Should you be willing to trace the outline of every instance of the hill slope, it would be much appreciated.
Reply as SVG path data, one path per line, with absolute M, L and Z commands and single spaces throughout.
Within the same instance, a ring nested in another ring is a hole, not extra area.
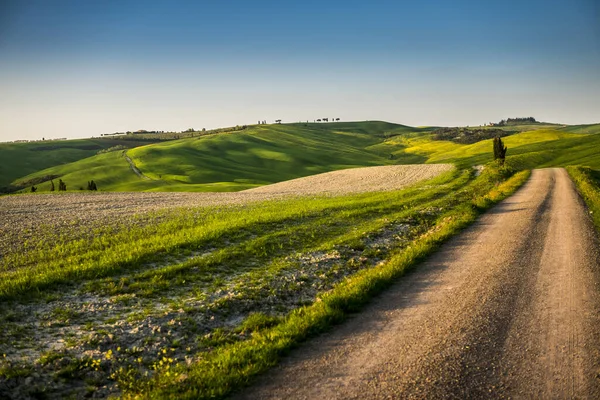
M 574 165 L 585 165 L 594 168 L 600 168 L 600 155 L 596 149 L 600 148 L 600 135 L 576 133 L 560 130 L 539 129 L 534 131 L 524 132 L 503 138 L 504 142 L 508 148 L 507 158 L 518 168 L 529 168 Z M 385 143 L 393 152 L 398 146 L 402 146 L 401 153 L 413 154 L 425 158 L 427 163 L 453 163 L 461 167 L 466 167 L 486 163 L 492 160 L 492 140 L 486 140 L 468 145 L 463 145 L 446 141 L 432 141 L 429 135 L 422 135 L 415 137 L 396 137 Z
M 492 160 L 491 139 L 471 144 L 460 144 L 450 141 L 432 140 L 431 128 L 416 128 L 376 121 L 313 124 L 256 125 L 239 132 L 221 133 L 139 146 L 129 150 L 97 155 L 34 172 L 15 181 L 25 181 L 45 175 L 59 175 L 67 184 L 69 189 L 85 188 L 89 180 L 95 180 L 100 190 L 113 191 L 236 191 L 330 171 L 356 167 L 400 164 L 451 163 L 464 167 L 487 163 Z M 553 125 L 551 129 L 535 126 L 536 129 L 507 136 L 503 139 L 508 147 L 508 159 L 518 168 L 576 165 L 584 165 L 600 169 L 600 157 L 596 150 L 600 143 L 600 124 L 575 126 Z M 43 164 L 44 157 L 37 157 L 36 162 L 23 169 L 29 171 Z M 141 178 L 133 172 L 125 156 L 145 175 Z M 62 160 L 53 159 L 51 150 L 47 162 L 57 164 Z M 39 190 L 49 190 L 49 184 L 41 184 Z M 31 162 L 22 154 L 22 162 Z M 77 153 L 71 157 L 81 157 L 83 153 Z
M 405 163 L 395 158 L 391 159 L 389 149 L 378 147 L 387 137 L 423 130 L 390 123 L 374 121 L 369 122 L 313 124 L 259 125 L 243 131 L 170 141 L 137 147 L 126 152 L 135 165 L 149 179 L 142 179 L 135 175 L 121 152 L 103 154 L 77 161 L 71 164 L 49 168 L 21 178 L 27 180 L 39 175 L 60 175 L 70 188 L 86 187 L 87 181 L 93 179 L 101 190 L 121 191 L 140 190 L 183 191 L 234 191 L 334 170 L 356 167 L 421 162 L 427 161 L 424 157 L 409 155 Z M 47 190 L 49 185 L 43 185 L 40 190 Z
M 68 164 L 95 155 L 100 151 L 116 146 L 131 148 L 144 144 L 148 144 L 148 141 L 122 140 L 114 138 L 98 138 L 94 139 L 63 140 L 21 143 L 0 143 L 0 153 L 2 162 L 0 164 L 0 188 L 5 187 L 12 183 L 17 183 L 23 180 L 18 178 L 32 174 L 36 176 L 44 176 L 38 172 L 50 167 Z

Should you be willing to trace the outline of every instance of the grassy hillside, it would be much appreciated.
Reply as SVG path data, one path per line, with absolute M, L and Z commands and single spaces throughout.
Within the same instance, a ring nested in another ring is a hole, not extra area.
M 135 174 L 134 174 L 124 156 L 122 151 L 116 151 L 85 158 L 71 163 L 50 168 L 31 174 L 19 179 L 26 181 L 41 175 L 58 175 L 67 185 L 67 190 L 77 190 L 87 187 L 87 182 L 93 180 L 97 183 L 99 190 L 124 191 L 142 191 L 151 189 L 160 186 L 155 182 L 141 179 Z M 38 192 L 50 191 L 50 182 L 45 182 L 37 185 Z
M 492 127 L 502 129 L 506 131 L 511 131 L 524 132 L 528 131 L 539 130 L 558 129 L 565 126 L 561 124 L 555 124 L 551 123 L 539 122 L 540 123 L 520 124 L 511 124 L 503 126 L 496 126 Z
M 243 131 L 170 141 L 143 146 L 128 150 L 127 154 L 148 179 L 143 179 L 134 174 L 121 152 L 99 155 L 77 161 L 67 165 L 52 167 L 21 178 L 26 180 L 43 175 L 60 175 L 71 190 L 86 186 L 87 181 L 94 179 L 100 190 L 123 191 L 150 190 L 173 191 L 226 191 L 241 190 L 261 185 L 329 171 L 353 167 L 383 165 L 402 163 L 423 163 L 427 158 L 412 154 L 391 158 L 389 148 L 378 146 L 388 138 L 408 132 L 419 132 L 419 129 L 383 122 L 373 121 L 348 123 L 265 125 L 251 127 Z M 43 184 L 38 190 L 47 191 L 50 184 Z
M 18 179 L 31 174 L 35 176 L 43 176 L 37 172 L 51 167 L 69 164 L 76 161 L 96 155 L 99 151 L 120 145 L 128 148 L 132 148 L 149 142 L 142 142 L 133 140 L 103 139 L 87 139 L 20 143 L 0 143 L 0 184 L 0 188 L 5 187 L 12 183 L 17 183 L 25 179 Z
M 61 147 L 43 152 L 44 157 L 22 153 L 13 155 L 14 163 L 9 163 L 12 174 L 6 174 L 2 179 L 20 182 L 47 175 L 59 175 L 67 184 L 69 189 L 77 190 L 93 178 L 100 190 L 113 191 L 234 191 L 334 170 L 363 166 L 424 163 L 455 163 L 459 168 L 488 163 L 492 158 L 491 139 L 467 145 L 446 141 L 432 140 L 430 132 L 434 128 L 416 128 L 376 121 L 343 123 L 264 125 L 251 126 L 242 131 L 215 134 L 145 145 L 128 150 L 127 154 L 146 178 L 140 178 L 133 172 L 121 151 L 81 158 L 97 151 L 97 146 L 107 146 L 111 141 L 97 140 L 61 142 L 76 144 L 70 148 Z M 600 124 L 571 126 L 542 124 L 532 124 L 530 130 L 503 138 L 508 148 L 508 158 L 518 169 L 552 166 L 583 165 L 600 169 L 600 158 L 595 150 L 600 142 Z M 15 170 L 36 171 L 14 180 Z M 50 184 L 40 184 L 37 190 L 44 191 L 49 189 Z M 525 129 L 526 125 L 516 126 L 510 125 L 511 129 Z M 39 168 L 49 164 L 55 165 L 46 169 Z
M 596 150 L 600 144 L 600 135 L 591 135 L 572 133 L 556 130 L 541 129 L 517 134 L 503 138 L 504 143 L 508 146 L 508 158 L 516 167 L 525 169 L 540 167 L 575 165 L 585 165 L 594 168 L 600 168 L 600 155 Z M 429 135 L 421 135 L 414 137 L 397 137 L 389 140 L 381 146 L 389 146 L 389 150 L 399 152 L 403 154 L 412 154 L 425 158 L 427 163 L 453 163 L 461 167 L 466 167 L 486 163 L 492 160 L 492 140 L 487 140 L 468 145 L 439 141 L 432 141 Z M 400 145 L 402 149 L 397 150 Z
M 388 123 L 374 122 L 373 123 L 299 124 L 268 126 L 257 126 L 240 133 L 217 135 L 190 140 L 175 141 L 137 149 L 127 152 L 139 168 L 151 179 L 185 183 L 216 183 L 222 185 L 222 189 L 240 189 L 255 185 L 266 184 L 329 171 L 360 166 L 384 165 L 393 163 L 388 154 L 369 147 L 381 142 L 386 132 L 401 131 L 402 127 Z
M 600 133 L 600 123 L 598 124 L 576 125 L 565 126 L 559 130 L 569 132 L 576 133 L 591 134 L 595 134 Z

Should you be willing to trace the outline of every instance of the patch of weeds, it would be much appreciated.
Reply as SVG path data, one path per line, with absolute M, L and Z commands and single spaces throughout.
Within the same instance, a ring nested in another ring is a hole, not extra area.
M 243 334 L 254 332 L 262 329 L 274 326 L 282 320 L 280 318 L 273 316 L 269 316 L 259 312 L 251 313 L 235 330 L 235 332 Z
M 217 328 L 211 332 L 198 338 L 199 345 L 202 347 L 211 348 L 218 347 L 229 343 L 233 343 L 237 341 L 236 337 L 229 331 L 222 328 Z
M 366 249 L 366 246 L 361 239 L 355 239 L 348 242 L 347 245 L 350 249 L 357 251 L 362 251 Z
M 54 321 L 56 323 L 65 324 L 79 316 L 79 313 L 72 309 L 68 307 L 55 307 L 50 314 L 50 316 Z
M 130 366 L 122 366 L 111 373 L 110 378 L 117 382 L 119 388 L 124 391 L 141 391 L 145 390 L 148 386 L 148 380 L 147 373 L 143 374 L 141 370 L 137 368 Z
M 64 342 L 66 347 L 69 348 L 76 347 L 79 342 L 75 334 L 71 333 L 65 337 Z
M 15 323 L 5 323 L 3 327 L 6 333 L 13 337 L 21 337 L 26 336 L 27 327 L 26 326 Z
M 21 377 L 26 377 L 30 375 L 33 370 L 32 366 L 24 363 L 14 363 L 3 361 L 0 365 L 0 377 L 5 379 L 9 379 Z
M 133 312 L 128 315 L 126 320 L 131 323 L 133 323 L 141 321 L 145 319 L 148 315 L 149 314 L 143 311 L 138 311 L 140 312 Z
M 20 318 L 21 317 L 18 313 L 13 310 L 3 310 L 2 320 L 5 322 L 17 322 Z
M 114 339 L 114 335 L 104 329 L 100 329 L 96 331 L 89 334 L 83 341 L 86 344 L 93 347 L 101 345 L 105 345 L 112 342 Z
M 89 321 L 85 323 L 82 328 L 83 330 L 90 331 L 94 329 L 96 325 L 95 324 L 93 321 Z
M 61 294 L 56 292 L 43 292 L 39 295 L 42 296 L 42 300 L 46 302 L 48 304 L 57 301 L 61 299 Z
M 117 315 L 114 315 L 114 316 L 107 318 L 105 321 L 106 324 L 114 324 L 122 319 L 121 318 L 121 317 Z
M 41 355 L 37 361 L 40 365 L 44 366 L 64 357 L 65 356 L 64 352 L 62 352 L 54 350 L 49 350 Z
M 111 301 L 117 304 L 121 304 L 126 306 L 130 305 L 135 302 L 137 296 L 133 293 L 125 293 L 127 294 L 122 294 L 116 295 L 112 297 Z
M 55 373 L 55 377 L 67 380 L 72 380 L 81 378 L 83 374 L 84 361 L 76 358 L 72 358 L 67 355 L 60 360 L 59 365 L 59 369 Z

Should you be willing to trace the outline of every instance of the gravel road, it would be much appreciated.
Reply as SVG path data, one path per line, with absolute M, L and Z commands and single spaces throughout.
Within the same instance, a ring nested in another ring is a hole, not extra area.
M 600 301 L 598 241 L 586 209 L 564 169 L 553 168 L 534 171 L 528 183 L 514 195 L 491 210 L 468 229 L 447 243 L 416 270 L 378 298 L 365 310 L 334 331 L 313 340 L 294 352 L 277 367 L 260 378 L 256 384 L 235 396 L 240 399 L 346 399 L 421 398 L 433 399 L 504 398 L 550 399 L 557 398 L 600 398 Z

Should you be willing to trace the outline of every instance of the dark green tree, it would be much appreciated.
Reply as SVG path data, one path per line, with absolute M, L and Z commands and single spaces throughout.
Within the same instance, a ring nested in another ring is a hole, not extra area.
M 62 180 L 63 179 L 59 179 L 59 184 L 58 191 L 65 191 L 67 190 L 67 186 L 66 185 Z
M 55 191 L 55 186 L 53 182 L 53 180 L 51 180 L 51 184 L 50 189 L 51 192 Z
M 493 142 L 494 160 L 499 160 L 497 161 L 501 164 L 499 165 L 504 165 L 507 149 L 507 148 L 502 141 L 503 140 L 499 137 L 495 137 Z
M 31 193 L 33 193 L 37 191 L 37 188 L 34 186 L 32 186 L 31 189 Z

